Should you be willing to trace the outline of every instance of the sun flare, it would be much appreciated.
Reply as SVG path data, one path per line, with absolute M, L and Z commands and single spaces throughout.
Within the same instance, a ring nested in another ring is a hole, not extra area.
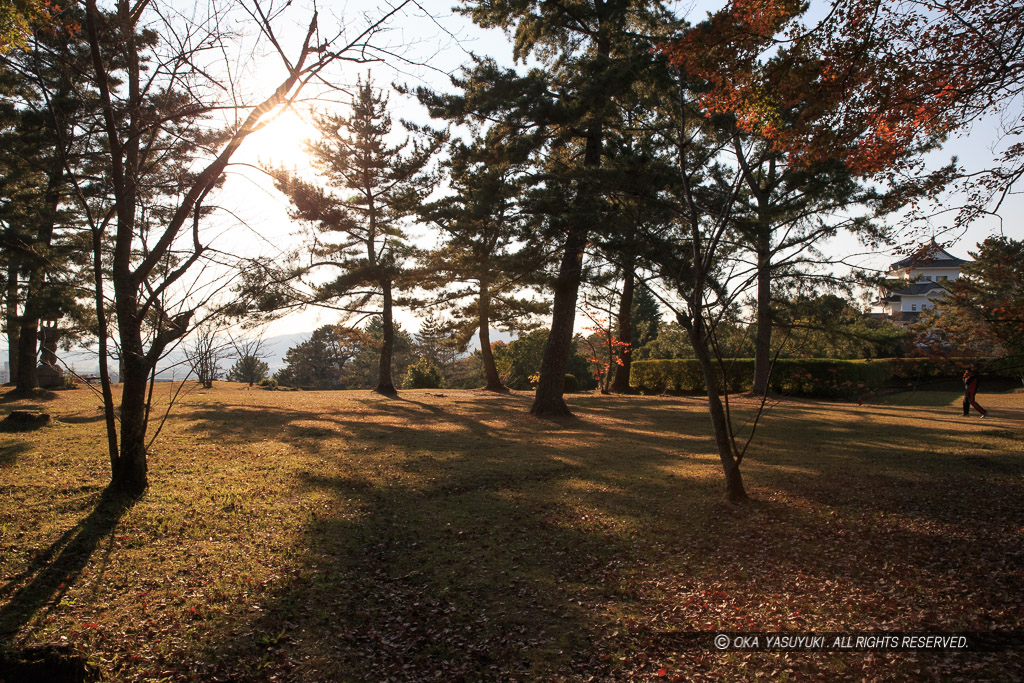
M 285 110 L 264 128 L 253 134 L 250 141 L 251 149 L 261 163 L 268 165 L 290 168 L 305 168 L 309 163 L 306 147 L 307 141 L 316 137 L 318 133 L 315 127 L 307 120 L 293 110 Z

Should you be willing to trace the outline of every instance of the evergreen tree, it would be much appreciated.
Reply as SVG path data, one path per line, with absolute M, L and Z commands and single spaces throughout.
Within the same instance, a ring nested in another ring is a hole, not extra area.
M 345 310 L 365 314 L 368 308 L 379 306 L 381 329 L 376 391 L 386 395 L 397 394 L 392 374 L 395 339 L 394 311 L 396 290 L 410 284 L 406 265 L 414 250 L 407 240 L 403 221 L 412 214 L 431 189 L 432 181 L 425 168 L 440 142 L 436 139 L 425 145 L 417 141 L 389 146 L 386 140 L 393 130 L 386 97 L 368 81 L 360 80 L 350 103 L 351 111 L 347 116 L 326 114 L 315 119 L 322 138 L 309 146 L 315 164 L 327 186 L 306 182 L 280 170 L 275 175 L 276 186 L 292 201 L 294 217 L 312 224 L 319 234 L 312 267 L 328 266 L 341 271 L 332 281 L 318 287 L 313 301 L 328 302 Z
M 732 144 L 742 173 L 745 205 L 736 207 L 736 231 L 739 241 L 752 255 L 756 288 L 756 313 L 753 393 L 763 395 L 768 389 L 774 321 L 773 292 L 782 282 L 808 280 L 817 276 L 806 271 L 806 265 L 824 260 L 813 247 L 845 229 L 869 241 L 883 238 L 877 226 L 865 218 L 834 217 L 873 199 L 875 194 L 862 187 L 844 164 L 831 160 L 808 164 L 795 163 L 791 157 L 774 149 L 768 141 L 735 133 Z
M 384 335 L 384 321 L 382 316 L 373 316 L 360 332 L 360 344 L 358 350 L 341 375 L 341 388 L 352 389 L 371 389 L 380 385 L 379 374 L 381 370 L 379 359 L 379 353 Z M 393 340 L 392 363 L 394 367 L 405 368 L 416 360 L 414 349 L 414 341 L 411 335 L 403 329 L 399 323 L 393 323 Z
M 417 356 L 444 370 L 451 369 L 461 352 L 465 350 L 464 344 L 461 349 L 457 339 L 453 337 L 454 330 L 451 325 L 430 313 L 421 323 L 419 331 L 415 335 L 414 351 Z
M 616 269 L 621 288 L 619 292 L 615 337 L 621 345 L 620 362 L 614 366 L 614 377 L 610 390 L 617 393 L 630 393 L 630 374 L 634 350 L 648 341 L 648 336 L 657 326 L 648 322 L 643 329 L 637 328 L 636 311 L 639 297 L 640 306 L 653 304 L 654 311 L 643 310 L 651 315 L 657 315 L 657 306 L 641 278 L 641 273 L 650 267 L 644 258 L 645 234 L 671 221 L 671 217 L 652 193 L 650 188 L 664 185 L 666 168 L 656 160 L 660 151 L 656 130 L 659 89 L 650 85 L 633 95 L 624 117 L 625 126 L 611 133 L 607 147 L 609 159 L 606 184 L 610 186 L 607 222 L 619 226 L 614 230 L 606 230 L 599 234 L 598 245 L 600 252 Z M 648 78 L 657 79 L 657 71 L 652 69 Z
M 963 265 L 961 277 L 947 282 L 950 294 L 946 305 L 940 310 L 939 318 L 961 319 L 967 333 L 962 336 L 991 340 L 1012 357 L 1012 365 L 1024 380 L 1024 242 L 1003 236 L 985 238 L 978 246 L 978 251 L 970 253 L 974 260 Z
M 0 86 L 8 103 L 0 153 L 4 176 L 1 188 L 0 222 L 3 226 L 2 251 L 7 279 L 5 302 L 11 373 L 19 391 L 30 391 L 38 386 L 36 364 L 41 321 L 46 320 L 53 326 L 62 318 L 73 327 L 84 325 L 83 307 L 75 301 L 83 286 L 81 225 L 71 207 L 73 195 L 82 190 L 72 183 L 73 174 L 82 168 L 98 139 L 89 134 L 88 119 L 98 113 L 96 91 L 80 78 L 90 59 L 88 45 L 73 27 L 82 15 L 75 7 L 55 13 L 53 30 L 40 31 L 27 42 L 26 49 L 15 49 L 0 57 Z
M 268 364 L 257 357 L 252 355 L 246 355 L 239 358 L 229 370 L 226 376 L 227 381 L 247 383 L 250 387 L 268 377 L 269 373 L 269 368 Z
M 444 387 L 444 375 L 442 371 L 436 364 L 429 360 L 421 357 L 416 362 L 408 366 L 403 384 L 403 388 L 418 389 L 435 389 Z
M 264 349 L 264 339 L 258 337 L 251 337 L 231 338 L 231 345 L 234 351 L 234 356 L 237 360 L 230 370 L 227 376 L 227 380 L 248 383 L 250 387 L 269 376 L 269 366 L 263 361 L 268 355 Z
M 516 153 L 493 135 L 478 136 L 470 145 L 455 143 L 447 166 L 450 187 L 454 194 L 426 205 L 421 210 L 422 215 L 442 229 L 442 244 L 424 255 L 425 277 L 420 284 L 441 290 L 440 299 L 452 316 L 451 333 L 459 350 L 465 349 L 473 334 L 478 334 L 487 390 L 499 391 L 504 389 L 491 352 L 490 331 L 492 326 L 504 331 L 532 329 L 535 315 L 542 313 L 547 307 L 533 298 L 518 296 L 518 292 L 535 280 L 537 271 L 542 267 L 543 257 L 536 243 L 523 246 L 525 235 L 524 221 L 516 200 L 523 190 L 520 178 L 523 169 L 516 162 Z
M 662 319 L 663 315 L 658 301 L 645 284 L 641 283 L 635 290 L 630 312 L 631 326 L 634 331 L 632 344 L 636 348 L 642 347 L 657 338 L 662 328 Z
M 366 348 L 366 338 L 362 332 L 342 325 L 326 325 L 315 330 L 309 339 L 287 350 L 284 360 L 287 365 L 274 376 L 281 384 L 294 387 L 316 389 L 343 389 L 342 374 L 348 370 L 350 363 Z
M 573 3 L 515 0 L 508 2 L 463 2 L 462 11 L 483 27 L 499 27 L 514 35 L 514 57 L 518 62 L 532 56 L 542 60 L 544 68 L 531 70 L 525 77 L 497 67 L 493 62 L 479 61 L 463 82 L 464 97 L 432 98 L 437 112 L 453 117 L 467 117 L 475 112 L 499 121 L 498 130 L 514 136 L 532 132 L 544 149 L 541 193 L 533 210 L 541 218 L 536 234 L 539 239 L 560 244 L 556 279 L 553 285 L 552 321 L 532 412 L 539 415 L 568 415 L 562 396 L 571 351 L 578 290 L 583 277 L 582 258 L 590 233 L 602 225 L 601 174 L 605 155 L 603 147 L 608 129 L 617 123 L 622 97 L 629 92 L 652 60 L 653 42 L 646 37 L 666 31 L 672 23 L 662 3 L 633 0 L 591 0 Z

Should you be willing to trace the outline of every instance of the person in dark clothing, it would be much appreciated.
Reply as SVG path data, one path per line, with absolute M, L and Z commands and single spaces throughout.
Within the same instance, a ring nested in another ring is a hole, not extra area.
M 963 416 L 969 416 L 970 412 L 970 407 L 972 406 L 981 414 L 982 419 L 987 415 L 987 411 L 976 402 L 976 397 L 979 381 L 979 373 L 977 367 L 972 365 L 964 372 L 963 379 L 965 390 L 965 395 L 963 401 Z

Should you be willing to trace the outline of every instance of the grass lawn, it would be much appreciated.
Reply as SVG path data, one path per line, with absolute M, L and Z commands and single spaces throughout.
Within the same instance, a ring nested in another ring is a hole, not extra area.
M 689 634 L 713 631 L 918 631 L 938 633 L 1019 629 L 1024 615 L 1024 392 L 980 395 L 992 418 L 961 418 L 956 393 L 920 392 L 871 405 L 783 399 L 769 410 L 742 468 L 752 503 L 735 507 L 721 502 L 724 484 L 702 398 L 571 396 L 577 420 L 546 422 L 527 415 L 531 395 L 459 391 L 406 391 L 395 401 L 367 392 L 271 392 L 220 382 L 211 390 L 184 393 L 151 451 L 149 492 L 132 506 L 102 498 L 109 467 L 99 401 L 85 388 L 18 400 L 0 399 L 0 416 L 25 407 L 50 412 L 52 423 L 32 431 L 0 433 L 0 635 L 9 647 L 64 642 L 84 651 L 106 679 L 119 681 L 568 680 L 879 679 L 1024 679 L 1024 652 L 717 652 Z M 740 422 L 751 407 L 736 399 Z

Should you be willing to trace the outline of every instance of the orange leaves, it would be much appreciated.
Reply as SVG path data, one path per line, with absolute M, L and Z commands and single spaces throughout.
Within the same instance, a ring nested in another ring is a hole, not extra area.
M 1020 12 L 1010 0 L 940 0 L 936 3 L 899 3 L 886 0 L 845 0 L 834 4 L 828 17 L 810 28 L 801 24 L 801 4 L 782 0 L 734 0 L 727 7 L 661 50 L 699 92 L 698 103 L 706 115 L 735 115 L 739 128 L 770 140 L 774 148 L 805 164 L 838 157 L 860 176 L 878 176 L 909 164 L 930 144 L 990 108 L 1013 89 L 1014 77 L 1002 65 L 1010 58 L 990 35 L 1020 35 Z

